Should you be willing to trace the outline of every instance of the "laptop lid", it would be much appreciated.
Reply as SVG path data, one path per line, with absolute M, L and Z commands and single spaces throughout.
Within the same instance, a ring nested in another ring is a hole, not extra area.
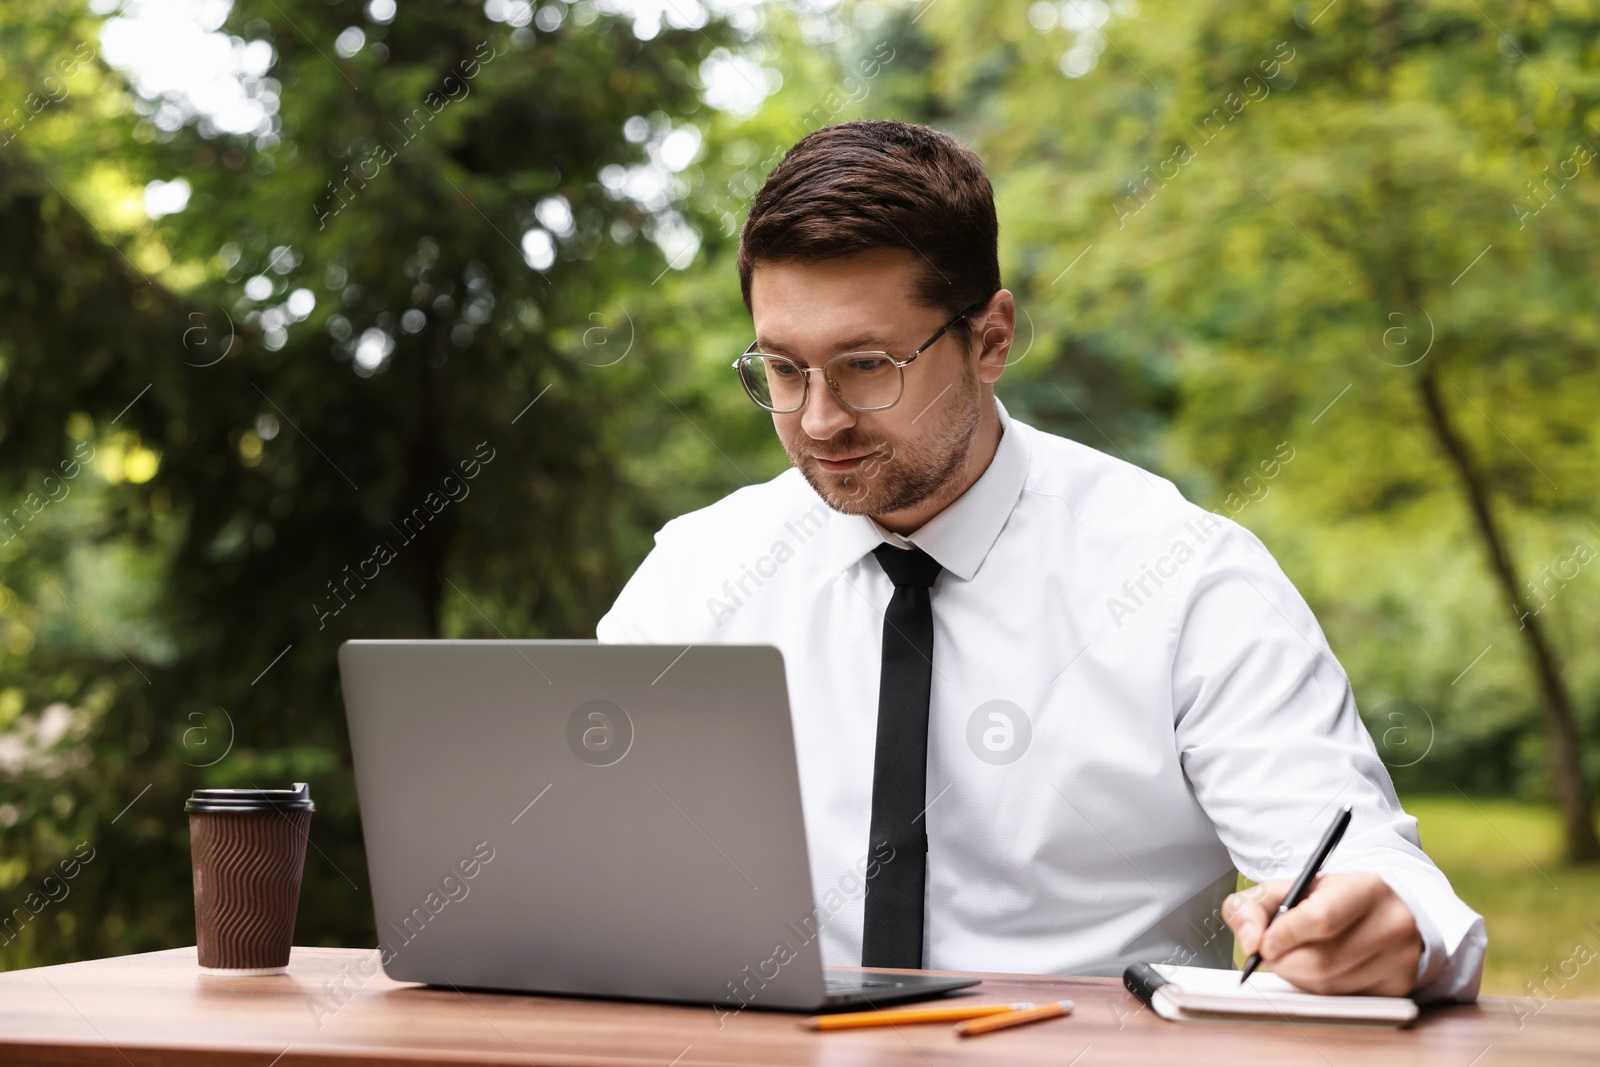
M 380 948 L 386 974 L 398 980 L 467 987 L 807 1009 L 824 1005 L 825 992 L 782 657 L 770 646 L 625 646 L 583 641 L 404 641 L 346 641 L 339 658 Z

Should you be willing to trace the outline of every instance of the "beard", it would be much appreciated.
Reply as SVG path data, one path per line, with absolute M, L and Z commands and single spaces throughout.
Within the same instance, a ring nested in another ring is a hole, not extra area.
M 855 426 L 823 443 L 812 441 L 801 432 L 798 444 L 814 446 L 801 452 L 793 442 L 783 441 L 791 460 L 816 493 L 832 509 L 843 514 L 876 515 L 896 512 L 922 505 L 956 480 L 964 465 L 981 417 L 980 390 L 974 375 L 953 388 L 954 398 L 947 397 L 943 419 L 931 420 L 925 433 L 907 437 L 896 444 L 861 433 Z M 824 470 L 814 459 L 856 454 L 872 452 L 855 470 L 839 473 Z

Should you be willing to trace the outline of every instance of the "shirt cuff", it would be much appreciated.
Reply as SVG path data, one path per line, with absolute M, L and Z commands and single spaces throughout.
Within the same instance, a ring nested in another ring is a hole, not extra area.
M 1415 985 L 1411 997 L 1419 1002 L 1438 1001 L 1474 1001 L 1478 995 L 1487 943 L 1487 937 L 1483 919 L 1460 902 L 1437 869 L 1425 872 L 1391 868 L 1377 872 L 1410 910 L 1423 943 L 1423 950 L 1417 966 Z M 1442 894 L 1434 882 L 1445 882 Z

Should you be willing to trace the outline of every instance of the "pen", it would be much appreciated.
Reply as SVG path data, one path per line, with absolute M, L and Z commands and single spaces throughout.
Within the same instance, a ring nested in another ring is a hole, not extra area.
M 1353 809 L 1347 804 L 1338 814 L 1309 861 L 1274 914 L 1268 919 L 1268 927 L 1285 913 L 1299 904 L 1307 894 L 1314 878 L 1345 832 L 1351 819 Z M 1241 974 L 1240 985 L 1244 983 L 1263 960 L 1258 950 L 1249 957 Z M 1263 938 L 1267 930 L 1263 929 Z
M 961 1023 L 955 1027 L 957 1034 L 963 1037 L 974 1036 L 1019 1025 L 1065 1016 L 1073 1010 L 1074 1004 L 1070 999 L 1034 1008 L 1014 1011 Z
M 979 1018 L 983 1016 L 1011 1014 L 1033 1008 L 1033 1003 L 1023 1002 L 1004 1004 L 960 1004 L 931 1007 L 894 1009 L 825 1015 L 802 1020 L 799 1025 L 805 1029 L 825 1030 L 956 1021 Z

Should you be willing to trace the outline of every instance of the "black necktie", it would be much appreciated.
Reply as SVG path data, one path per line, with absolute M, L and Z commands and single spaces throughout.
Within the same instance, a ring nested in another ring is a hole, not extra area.
M 869 855 L 880 864 L 864 900 L 863 966 L 918 968 L 922 967 L 927 840 L 923 815 L 925 806 L 929 702 L 931 691 L 933 640 L 931 589 L 941 565 L 919 548 L 904 550 L 883 543 L 873 553 L 896 588 L 884 616 Z

